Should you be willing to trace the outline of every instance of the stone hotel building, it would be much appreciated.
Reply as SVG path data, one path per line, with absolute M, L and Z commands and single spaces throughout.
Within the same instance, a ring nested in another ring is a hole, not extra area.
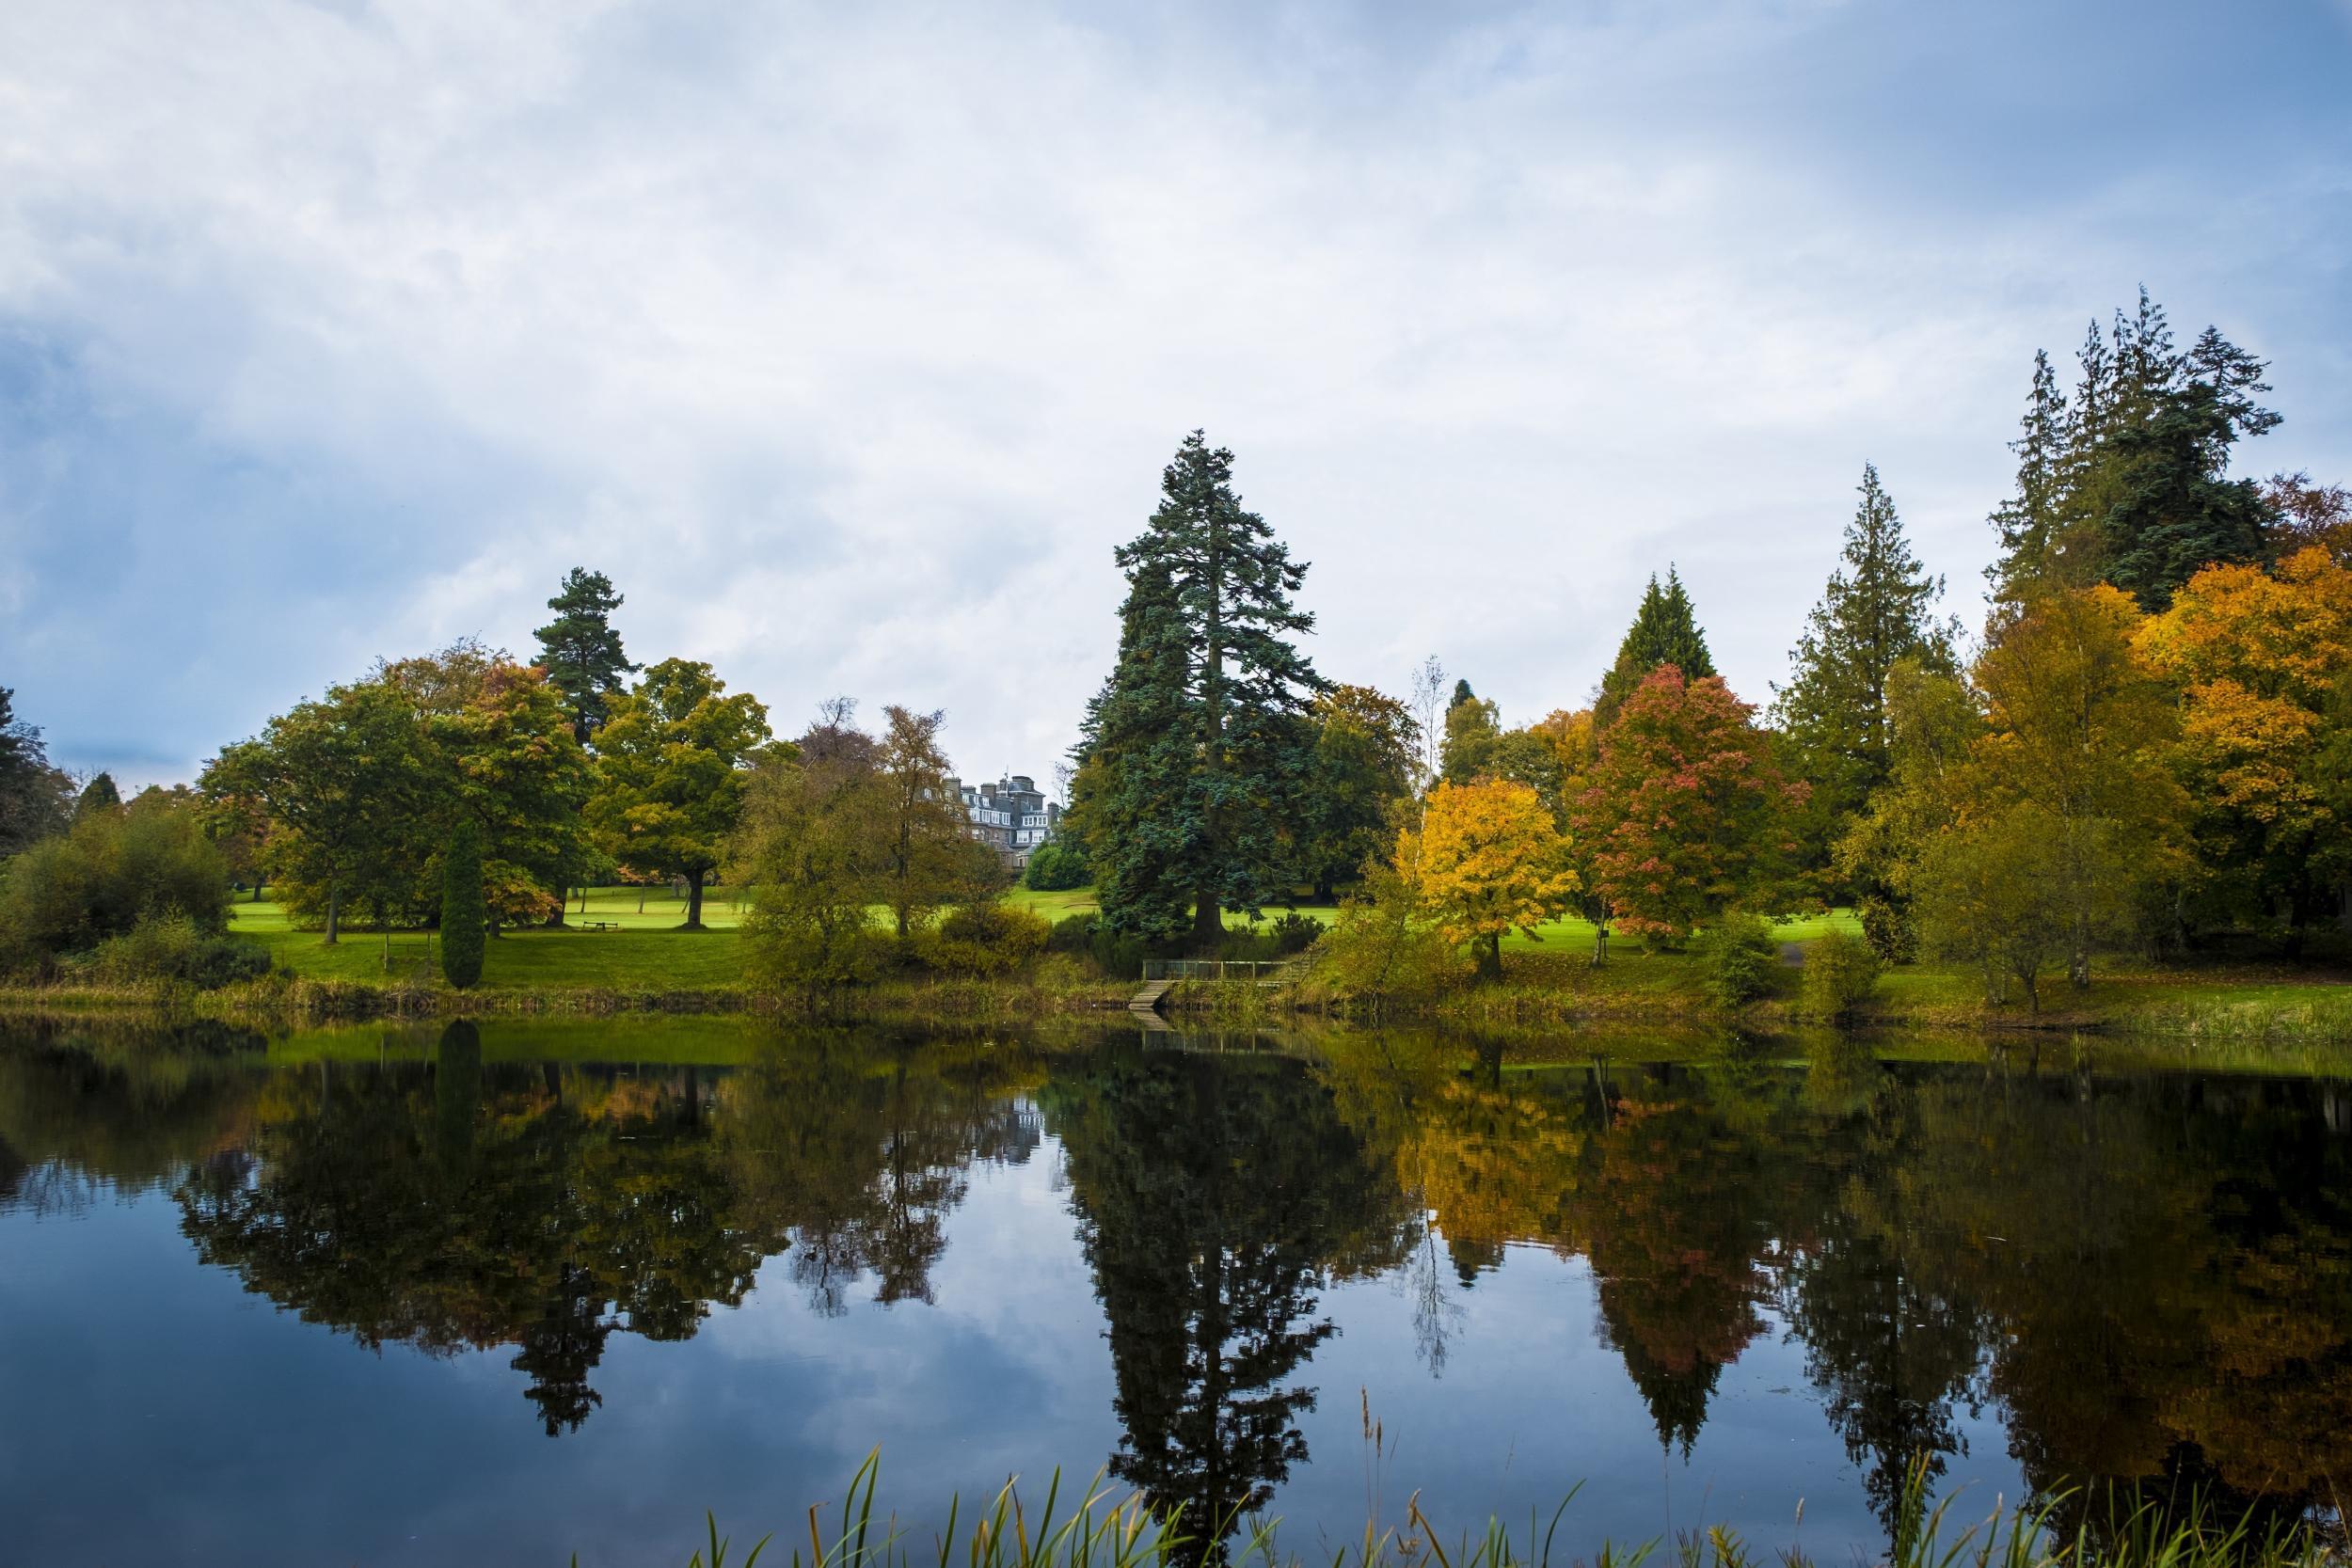
M 1062 808 L 1047 800 L 1029 776 L 1012 774 L 996 782 L 968 785 L 951 779 L 948 786 L 960 799 L 969 818 L 974 837 L 997 848 L 1009 865 L 1017 870 L 1025 866 L 1031 852 L 1049 838 L 1059 819 Z

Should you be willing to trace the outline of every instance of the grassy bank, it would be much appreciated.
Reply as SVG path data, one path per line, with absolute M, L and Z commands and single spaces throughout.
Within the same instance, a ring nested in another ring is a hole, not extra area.
M 74 981 L 8 994 L 49 1008 L 161 1007 L 199 1016 L 326 1019 L 404 1016 L 785 1010 L 873 1019 L 1005 1021 L 1119 1006 L 1135 990 L 1133 982 L 1101 977 L 1078 958 L 1052 956 L 1013 976 L 968 981 L 910 971 L 874 986 L 816 997 L 768 998 L 748 980 L 746 943 L 725 897 L 706 901 L 707 930 L 679 929 L 684 906 L 664 889 L 636 889 L 592 892 L 584 916 L 576 898 L 566 927 L 508 931 L 488 943 L 481 984 L 460 994 L 441 980 L 437 944 L 430 933 L 349 931 L 332 946 L 271 902 L 236 904 L 230 931 L 268 952 L 275 971 L 266 980 L 205 993 Z M 1888 971 L 1852 1022 L 1862 1027 L 2081 1032 L 2276 1044 L 2352 1041 L 2352 975 L 2249 964 L 2169 969 L 2103 958 L 2089 990 L 2078 994 L 2055 976 L 2044 988 L 2042 1010 L 1987 1007 L 1975 971 L 1920 964 Z M 1645 952 L 1635 942 L 1614 942 L 1606 966 L 1591 965 L 1592 927 L 1572 919 L 1505 942 L 1502 983 L 1465 986 L 1435 997 L 1347 1006 L 1354 1017 L 1491 1027 L 1591 1022 L 1680 1022 L 1772 1030 L 1803 1022 L 1797 967 L 1775 970 L 1768 995 L 1732 1011 L 1711 996 L 1705 962 L 1690 952 Z M 1278 991 L 1248 985 L 1183 985 L 1167 1006 L 1225 1027 L 1251 1027 L 1339 1006 L 1314 980 Z M 1015 890 L 1008 899 L 1051 921 L 1094 909 L 1091 892 L 1042 894 Z M 1844 912 L 1777 924 L 1773 936 L 1790 945 L 1854 924 Z

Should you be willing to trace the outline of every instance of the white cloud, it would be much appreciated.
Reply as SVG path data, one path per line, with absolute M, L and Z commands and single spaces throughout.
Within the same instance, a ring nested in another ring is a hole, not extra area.
M 1736 687 L 1759 700 L 1827 566 L 1863 460 L 1877 460 L 1932 561 L 1970 596 L 2029 352 L 2147 275 L 2150 250 L 2222 300 L 2233 280 L 2172 217 L 2180 184 L 2112 180 L 2074 210 L 1937 194 L 1954 168 L 1820 157 L 1799 96 L 1854 14 L 1834 6 L 1643 8 L 1580 23 L 1506 13 L 1424 37 L 1308 8 L 1259 22 L 1136 11 L 1112 27 L 1045 7 L 783 9 L 465 3 L 103 7 L 23 0 L 1 16 L 0 309 L 67 349 L 86 392 L 299 493 L 303 504 L 213 512 L 198 529 L 152 495 L 107 520 L 134 570 L 107 601 L 57 600 L 59 617 L 195 588 L 182 635 L 209 644 L 205 689 L 96 715 L 61 673 L 18 671 L 57 742 L 98 755 L 134 722 L 189 757 L 378 653 L 475 628 L 520 646 L 561 570 L 585 561 L 617 578 L 633 652 L 707 657 L 793 729 L 828 692 L 946 708 L 964 768 L 1047 770 L 1106 663 L 1115 626 L 1110 546 L 1136 531 L 1176 437 L 1198 423 L 1237 450 L 1244 492 L 1308 558 L 1325 669 L 1390 685 L 1430 648 L 1522 718 L 1581 697 L 1613 650 L 1643 576 L 1678 561 Z M 134 661 L 54 625 L 0 634 L 10 659 L 60 657 L 132 689 Z M 2281 356 L 2326 279 L 2290 258 L 2266 307 Z M 263 605 L 282 636 L 225 638 Z M 2309 235 L 2315 252 L 2343 234 L 2341 199 Z M 42 510 L 76 515 L 72 464 Z

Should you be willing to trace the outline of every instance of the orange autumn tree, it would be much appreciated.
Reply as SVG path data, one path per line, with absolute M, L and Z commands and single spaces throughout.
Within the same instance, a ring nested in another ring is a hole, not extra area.
M 2193 835 L 2209 894 L 2222 918 L 2280 925 L 2293 940 L 2334 910 L 2352 869 L 2352 824 L 2345 816 L 2343 761 L 2352 721 L 2352 572 L 2319 546 L 2307 546 L 2286 557 L 2271 574 L 2252 565 L 2216 565 L 2200 572 L 2182 589 L 2168 610 L 2139 627 L 2137 645 L 2152 666 L 2182 688 L 2179 772 L 2199 805 Z
M 1720 676 L 1687 681 L 1679 669 L 1667 664 L 1648 674 L 1601 736 L 1586 788 L 1575 805 L 1574 822 L 1589 852 L 1596 885 L 1616 925 L 1644 937 L 1675 942 L 1767 888 L 1787 861 L 1787 810 L 1804 798 L 1804 785 L 1785 783 L 1772 758 L 1767 736 L 1753 722 L 1754 706 L 1736 698 Z
M 1472 946 L 1481 978 L 1501 977 L 1500 939 L 1515 927 L 1533 937 L 1535 927 L 1559 916 L 1570 906 L 1580 883 L 1567 860 L 1567 843 L 1534 787 L 1508 781 L 1483 780 L 1458 784 L 1440 782 L 1429 795 L 1422 823 L 1400 833 L 1394 863 L 1448 942 Z

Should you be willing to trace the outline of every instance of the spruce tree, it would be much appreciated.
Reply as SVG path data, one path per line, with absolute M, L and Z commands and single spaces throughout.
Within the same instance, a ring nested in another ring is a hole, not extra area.
M 2042 588 L 2079 588 L 2104 581 L 2132 592 L 2148 610 L 2162 610 L 2179 586 L 2206 564 L 2261 561 L 2267 556 L 2276 510 L 2252 483 L 2226 474 L 2234 443 L 2275 428 L 2281 418 L 2254 400 L 2268 391 L 2263 361 L 2207 326 L 2187 352 L 2178 350 L 2167 314 L 2142 288 L 2134 315 L 2116 310 L 2105 337 L 2094 321 L 2079 353 L 2080 378 L 2071 404 L 2061 399 L 2041 354 L 2020 440 L 2018 494 L 1992 517 L 2001 540 L 2001 557 L 1989 573 L 2000 598 L 2015 602 Z
M 576 567 L 568 573 L 557 595 L 547 602 L 557 617 L 535 632 L 549 681 L 565 694 L 576 738 L 585 746 L 606 719 L 609 697 L 621 689 L 624 677 L 641 667 L 628 660 L 620 636 L 609 619 L 624 601 L 605 574 Z
M 1954 670 L 1954 625 L 1936 621 L 1931 611 L 1945 586 L 1915 558 L 1894 504 L 1873 466 L 1865 465 L 1856 513 L 1846 528 L 1843 554 L 1791 655 L 1792 679 L 1775 691 L 1772 718 L 1792 774 L 1814 786 L 1802 826 L 1804 857 L 1815 867 L 1892 771 L 1892 737 L 1887 706 L 1887 685 L 1897 664 L 1908 658 L 1937 673 Z
M 1312 618 L 1292 604 L 1305 572 L 1261 517 L 1243 509 L 1231 483 L 1232 452 L 1210 447 L 1199 430 L 1186 437 L 1164 473 L 1162 500 L 1142 535 L 1115 553 L 1130 582 L 1117 665 L 1090 709 L 1078 756 L 1087 783 L 1083 820 L 1104 920 L 1112 928 L 1155 940 L 1172 940 L 1189 927 L 1198 944 L 1220 939 L 1223 910 L 1254 911 L 1288 885 L 1287 844 L 1306 827 L 1311 804 L 1305 798 L 1314 730 L 1304 719 L 1311 697 L 1327 686 L 1291 639 L 1311 629 Z
M 469 989 L 480 980 L 484 965 L 487 922 L 481 834 L 476 823 L 469 816 L 461 820 L 443 847 L 440 927 L 441 964 L 447 983 L 460 990 Z
M 1694 680 L 1717 673 L 1694 613 L 1694 609 L 1672 564 L 1663 588 L 1654 576 L 1650 578 L 1633 622 L 1622 641 L 1615 662 L 1603 678 L 1595 707 L 1596 728 L 1607 728 L 1628 697 L 1652 671 L 1670 663 L 1679 668 L 1687 678 Z
M 2019 460 L 2015 493 L 1993 516 L 2001 556 L 1985 573 L 1999 597 L 2013 597 L 2026 582 L 2047 574 L 2052 547 L 2060 535 L 2067 485 L 2070 409 L 2045 350 L 2036 352 L 2027 409 L 2021 421 L 2020 436 L 2009 445 Z

